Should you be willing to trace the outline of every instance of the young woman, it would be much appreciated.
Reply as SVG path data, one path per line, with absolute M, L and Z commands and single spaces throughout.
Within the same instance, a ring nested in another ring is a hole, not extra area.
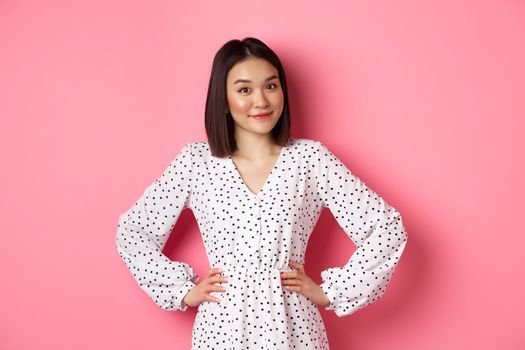
M 227 41 L 214 57 L 206 104 L 205 123 L 208 140 L 186 143 L 161 175 L 145 189 L 144 193 L 119 219 L 116 242 L 119 254 L 142 289 L 163 309 L 185 311 L 188 306 L 198 307 L 192 334 L 192 349 L 330 349 L 318 305 L 340 316 L 349 315 L 377 300 L 383 295 L 407 242 L 407 236 L 400 213 L 361 181 L 322 143 L 316 140 L 290 137 L 290 115 L 285 74 L 279 58 L 268 46 L 254 38 Z M 316 284 L 303 269 L 307 241 L 324 207 L 330 210 L 341 227 L 358 248 L 344 266 L 329 268 L 321 272 L 322 284 Z M 183 208 L 192 209 L 198 223 L 211 268 L 205 277 L 200 278 L 187 263 L 169 259 L 161 252 Z

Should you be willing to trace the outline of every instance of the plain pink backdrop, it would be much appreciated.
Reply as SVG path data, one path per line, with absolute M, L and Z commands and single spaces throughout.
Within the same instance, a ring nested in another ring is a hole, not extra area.
M 322 310 L 332 349 L 525 349 L 524 221 L 525 9 L 524 1 L 321 1 L 213 2 L 139 1 L 26 1 L 4 0 L 0 2 L 1 230 L 0 349 L 189 349 L 195 308 L 184 313 L 162 311 L 139 288 L 119 257 L 114 243 L 118 217 L 140 196 L 144 188 L 158 176 L 185 143 L 206 139 L 203 121 L 205 99 L 213 55 L 229 39 L 253 36 L 264 41 L 279 54 L 287 74 L 293 125 L 292 136 L 321 140 L 373 189 L 401 212 L 409 235 L 407 249 L 383 298 L 344 319 Z M 322 268 L 344 264 L 356 249 L 326 209 L 308 245 L 306 271 L 319 283 Z M 189 262 L 203 276 L 209 267 L 193 213 L 183 212 L 165 251 L 170 258 Z

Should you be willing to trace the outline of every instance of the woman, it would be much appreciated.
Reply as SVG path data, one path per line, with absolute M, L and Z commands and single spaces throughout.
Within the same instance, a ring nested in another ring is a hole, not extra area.
M 192 349 L 330 349 L 318 305 L 340 316 L 349 315 L 380 298 L 383 294 L 407 242 L 407 236 L 400 213 L 369 188 L 319 141 L 290 137 L 290 115 L 284 70 L 276 54 L 262 42 L 254 38 L 228 41 L 217 53 L 214 59 L 206 104 L 205 123 L 208 141 L 187 143 L 158 178 L 148 186 L 133 206 L 120 216 L 117 237 L 118 252 L 142 289 L 163 309 L 185 311 L 188 306 L 198 307 L 192 334 Z M 345 266 L 329 268 L 321 272 L 322 284 L 316 284 L 304 270 L 304 257 L 308 239 L 324 207 L 330 210 L 341 227 L 358 248 Z M 187 263 L 169 260 L 161 251 L 183 208 L 190 208 L 195 215 L 212 269 L 201 279 Z

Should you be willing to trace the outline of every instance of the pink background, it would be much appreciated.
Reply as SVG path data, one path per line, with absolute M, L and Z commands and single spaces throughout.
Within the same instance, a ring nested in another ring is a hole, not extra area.
M 525 3 L 521 1 L 321 1 L 213 2 L 135 1 L 24 1 L 4 0 L 0 2 L 1 224 L 0 349 L 189 349 L 195 309 L 190 307 L 186 313 L 162 311 L 144 294 L 120 260 L 114 244 L 117 219 L 167 165 L 184 143 L 206 139 L 202 117 L 213 55 L 226 40 L 254 35 L 278 52 L 287 73 L 293 122 L 292 136 L 321 140 L 373 189 L 401 212 L 410 237 L 407 248 L 385 295 L 377 302 L 344 319 L 322 310 L 332 349 L 525 349 L 525 303 L 524 240 L 525 58 Z M 306 271 L 319 283 L 321 269 L 345 263 L 355 248 L 326 209 L 308 245 Z M 189 262 L 203 276 L 209 267 L 192 211 L 183 212 L 165 251 L 170 258 Z

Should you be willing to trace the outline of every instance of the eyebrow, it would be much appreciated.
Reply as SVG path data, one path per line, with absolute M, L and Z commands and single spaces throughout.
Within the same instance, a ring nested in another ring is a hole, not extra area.
M 236 79 L 233 84 L 242 83 L 250 83 L 251 81 L 252 80 L 242 79 Z M 265 81 L 269 81 L 278 78 L 278 76 L 277 75 L 273 75 L 265 79 Z

